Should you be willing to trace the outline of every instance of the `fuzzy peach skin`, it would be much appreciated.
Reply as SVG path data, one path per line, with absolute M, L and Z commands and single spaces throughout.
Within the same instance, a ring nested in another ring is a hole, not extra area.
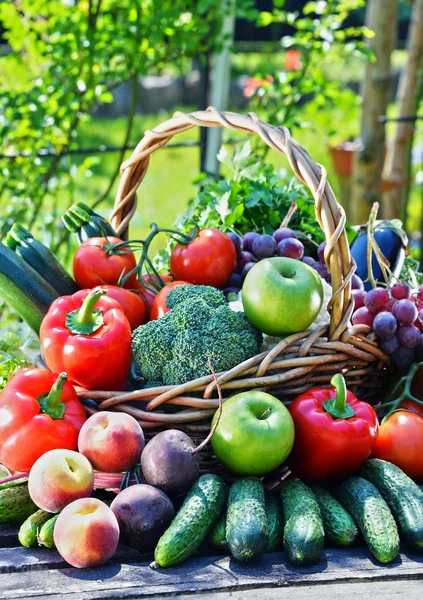
M 96 470 L 104 472 L 121 472 L 129 470 L 137 464 L 140 460 L 141 453 L 145 445 L 144 435 L 141 427 L 133 417 L 124 413 L 102 411 L 93 415 L 85 422 L 80 431 L 78 441 L 79 452 L 86 456 Z
M 29 493 L 34 503 L 43 510 L 54 513 L 59 512 L 70 503 L 80 498 L 85 498 L 92 493 L 94 482 L 94 474 L 92 466 L 86 457 L 77 452 L 65 449 L 56 449 L 47 452 L 35 462 L 30 472 L 28 481 Z
M 54 543 L 61 556 L 71 565 L 78 568 L 91 567 L 102 564 L 109 560 L 116 550 L 119 539 L 119 527 L 117 519 L 111 509 L 103 502 L 95 498 L 83 498 L 73 502 L 64 508 L 57 519 L 54 529 Z

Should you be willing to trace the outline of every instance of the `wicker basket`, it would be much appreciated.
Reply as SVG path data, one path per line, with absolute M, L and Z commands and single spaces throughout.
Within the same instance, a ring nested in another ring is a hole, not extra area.
M 122 177 L 111 217 L 112 225 L 121 238 L 127 239 L 129 222 L 136 209 L 136 192 L 147 171 L 151 154 L 169 142 L 174 135 L 188 130 L 195 126 L 208 127 L 224 127 L 235 131 L 258 134 L 269 147 L 285 155 L 293 171 L 300 181 L 309 187 L 315 199 L 316 216 L 327 240 L 325 259 L 332 276 L 333 296 L 328 306 L 331 318 L 329 326 L 312 332 L 306 331 L 290 335 L 269 352 L 264 352 L 223 373 L 218 374 L 219 383 L 226 395 L 253 388 L 271 392 L 287 404 L 297 395 L 316 385 L 328 385 L 334 373 L 343 372 L 349 388 L 359 394 L 359 398 L 377 402 L 384 374 L 384 365 L 390 361 L 379 349 L 370 328 L 363 325 L 351 327 L 350 320 L 353 310 L 351 291 L 351 279 L 356 266 L 350 255 L 345 228 L 346 217 L 343 209 L 337 202 L 327 179 L 325 168 L 314 161 L 300 144 L 292 139 L 288 128 L 272 126 L 260 121 L 255 114 L 242 115 L 210 109 L 188 114 L 176 113 L 172 119 L 147 132 L 129 159 L 123 163 L 121 169 Z M 164 428 L 180 428 L 200 441 L 208 432 L 210 420 L 218 405 L 215 383 L 211 375 L 177 386 L 164 386 L 125 393 L 113 391 L 79 391 L 80 398 L 96 400 L 98 410 L 119 410 L 133 415 L 150 436 Z M 210 470 L 215 464 L 211 455 L 203 451 L 204 467 Z M 163 404 L 184 407 L 179 412 L 163 411 Z

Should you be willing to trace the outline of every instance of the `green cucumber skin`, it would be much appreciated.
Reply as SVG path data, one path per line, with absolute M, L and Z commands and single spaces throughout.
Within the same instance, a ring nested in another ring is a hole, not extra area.
M 375 485 L 388 505 L 399 527 L 400 537 L 404 539 L 411 548 L 418 550 L 423 550 L 423 493 L 415 483 L 398 467 L 386 461 L 378 459 L 369 459 L 361 468 L 360 475 Z
M 319 505 L 325 533 L 328 539 L 335 545 L 341 547 L 349 547 L 354 545 L 359 538 L 359 531 L 352 517 L 340 503 L 326 490 L 322 487 L 317 485 L 312 485 L 311 488 Z
M 50 513 L 50 518 L 45 522 L 39 530 L 37 534 L 37 541 L 40 546 L 44 546 L 48 548 L 55 548 L 53 533 L 54 535 L 54 528 L 59 515 L 51 517 Z
M 265 507 L 265 498 L 263 485 L 257 477 L 246 477 L 233 482 L 229 492 L 226 526 L 226 538 L 230 552 L 236 559 L 242 562 L 248 562 L 256 559 L 267 550 L 269 531 Z
M 209 534 L 208 538 L 210 543 L 219 550 L 223 552 L 228 552 L 228 544 L 226 538 L 226 513 L 224 512 L 213 526 Z
M 51 304 L 59 295 L 42 277 L 19 256 L 4 244 L 0 243 L 0 295 L 11 308 L 15 310 L 20 317 L 38 334 L 41 323 Z
M 201 476 L 193 485 L 182 506 L 170 526 L 160 539 L 156 547 L 154 555 L 156 563 L 162 567 L 168 567 L 182 562 L 190 556 L 207 536 L 211 528 L 222 512 L 226 498 L 226 487 L 222 479 L 215 475 L 207 474 Z
M 27 484 L 0 490 L 0 524 L 7 524 L 12 523 L 20 525 L 32 514 L 36 512 L 38 508 L 30 498 Z
M 19 243 L 16 247 L 15 252 L 20 255 L 23 260 L 43 277 L 60 296 L 71 295 L 78 291 L 79 287 L 69 274 L 59 262 L 49 248 L 45 246 L 40 242 L 32 238 L 28 238 Z
M 370 551 L 377 560 L 382 563 L 388 563 L 393 561 L 399 553 L 399 547 L 400 543 L 398 531 L 394 518 L 387 504 L 375 486 L 364 478 L 357 476 L 349 478 L 342 483 L 339 489 L 339 500 L 346 509 L 353 517 L 361 531 Z
M 313 564 L 319 561 L 324 543 L 324 528 L 319 506 L 310 488 L 296 478 L 290 478 L 282 484 L 281 493 L 283 512 L 283 516 L 285 523 L 283 539 L 284 548 L 288 558 L 294 565 L 306 565 Z
M 39 530 L 47 521 L 51 519 L 51 514 L 45 511 L 40 509 L 28 517 L 21 526 L 18 535 L 18 539 L 22 546 L 27 547 L 32 547 L 37 545 L 37 534 Z
M 282 548 L 283 532 L 283 519 L 281 502 L 278 496 L 269 492 L 265 492 L 265 507 L 269 530 L 267 552 L 274 552 Z

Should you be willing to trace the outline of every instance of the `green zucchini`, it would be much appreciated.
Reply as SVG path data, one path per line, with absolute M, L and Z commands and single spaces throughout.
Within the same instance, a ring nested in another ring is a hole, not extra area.
M 269 492 L 265 492 L 265 507 L 269 531 L 267 548 L 266 552 L 273 552 L 281 549 L 283 536 L 283 523 L 282 508 L 280 500 L 278 496 Z
M 38 510 L 38 508 L 31 499 L 29 493 L 27 484 L 0 490 L 0 524 L 8 524 L 10 523 L 21 524 L 32 514 Z
M 311 488 L 319 505 L 324 527 L 325 534 L 330 541 L 337 546 L 344 547 L 353 546 L 357 541 L 359 537 L 359 531 L 352 517 L 340 503 L 326 490 L 322 487 L 317 485 L 312 485 Z
M 59 295 L 56 290 L 19 256 L 4 244 L 0 243 L 0 297 L 38 334 L 41 323 L 51 304 Z
M 242 562 L 246 562 L 256 559 L 267 550 L 269 531 L 265 507 L 264 489 L 261 481 L 255 477 L 246 477 L 233 482 L 229 492 L 226 526 L 226 536 L 229 549 L 233 556 Z
M 194 552 L 205 538 L 223 510 L 226 498 L 226 487 L 221 477 L 211 474 L 201 476 L 194 484 L 188 494 L 181 508 L 167 530 L 159 540 L 154 553 L 155 562 L 162 567 L 172 566 L 185 560 Z
M 50 519 L 45 522 L 39 530 L 37 534 L 37 541 L 40 546 L 44 546 L 48 548 L 55 548 L 54 539 L 54 528 L 59 515 L 51 517 L 50 513 Z
M 21 526 L 18 535 L 18 539 L 22 546 L 28 547 L 32 547 L 37 545 L 37 534 L 42 525 L 46 523 L 52 517 L 51 513 L 45 511 L 40 509 L 28 517 Z
M 400 534 L 410 547 L 419 550 L 423 550 L 423 493 L 414 482 L 398 467 L 388 462 L 378 459 L 370 459 L 363 464 L 360 475 L 375 485 L 388 505 L 398 525 Z
M 285 523 L 283 538 L 284 548 L 288 558 L 293 563 L 299 565 L 312 564 L 319 561 L 324 542 L 324 529 L 319 506 L 310 488 L 296 478 L 290 478 L 282 484 L 281 492 L 283 515 Z
M 223 552 L 228 552 L 228 546 L 226 538 L 226 513 L 224 512 L 213 526 L 209 534 L 208 538 L 209 542 L 219 550 Z
M 387 504 L 375 486 L 364 478 L 357 476 L 349 478 L 343 482 L 339 489 L 339 499 L 346 509 L 353 517 L 361 531 L 370 551 L 379 562 L 386 563 L 393 561 L 398 554 L 400 542 L 396 522 Z
M 105 237 L 107 236 L 118 237 L 108 221 L 104 218 L 95 212 L 88 206 L 82 202 L 77 202 L 70 207 L 63 215 L 62 220 L 66 228 L 71 232 L 76 233 L 79 243 L 81 243 L 92 237 Z
M 17 253 L 28 264 L 42 276 L 57 292 L 61 296 L 70 295 L 78 291 L 79 287 L 62 265 L 56 258 L 49 248 L 34 238 L 29 231 L 19 224 L 14 224 L 6 237 L 6 242 L 7 246 Z

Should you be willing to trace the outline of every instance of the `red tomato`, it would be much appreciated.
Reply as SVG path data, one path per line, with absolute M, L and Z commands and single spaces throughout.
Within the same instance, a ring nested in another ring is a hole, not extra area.
M 400 410 L 393 413 L 385 422 L 380 425 L 377 440 L 371 456 L 375 458 L 379 458 L 395 464 L 400 468 L 410 477 L 416 481 L 423 481 L 423 417 L 412 412 Z
M 123 254 L 109 254 L 106 252 L 108 244 L 118 244 L 123 241 L 110 235 L 107 239 L 103 237 L 89 238 L 81 244 L 74 255 L 73 264 L 73 268 L 74 276 L 79 286 L 83 289 L 89 289 L 101 285 L 116 285 L 123 272 L 126 274 L 136 266 L 136 261 L 133 253 L 129 251 L 129 247 L 122 247 L 120 250 Z M 124 288 L 132 288 L 137 278 L 136 273 L 125 282 Z
M 407 400 L 403 400 L 399 405 L 399 408 L 411 411 L 423 417 L 423 405 L 420 405 L 410 399 L 405 399 Z
M 154 300 L 150 313 L 150 320 L 154 320 L 162 316 L 170 310 L 166 305 L 166 299 L 168 294 L 176 287 L 183 285 L 192 285 L 191 283 L 184 281 L 175 281 L 168 284 L 163 288 L 159 291 Z
M 196 284 L 213 286 L 218 288 L 224 285 L 234 271 L 236 263 L 236 249 L 230 238 L 224 233 L 216 229 L 201 229 L 194 240 L 187 245 L 176 244 L 171 254 L 170 261 L 171 272 L 176 280 L 184 280 Z
M 136 329 L 137 327 L 146 322 L 146 308 L 145 303 L 141 295 L 124 288 L 117 286 L 107 285 L 109 286 L 101 286 L 102 288 L 107 290 L 107 295 L 114 299 L 121 305 L 126 316 L 130 324 L 132 330 Z
M 133 289 L 137 290 L 140 294 L 144 301 L 146 309 L 146 317 L 148 321 L 150 312 L 154 302 L 155 297 L 160 290 L 159 289 L 156 294 L 149 290 L 151 289 L 146 289 L 143 284 L 142 284 L 137 280 L 134 284 Z M 143 275 L 142 278 L 144 283 L 150 288 L 154 288 L 157 283 L 157 278 L 153 276 L 149 275 Z M 161 278 L 165 284 L 172 281 L 172 276 L 165 274 L 164 275 L 160 274 Z

